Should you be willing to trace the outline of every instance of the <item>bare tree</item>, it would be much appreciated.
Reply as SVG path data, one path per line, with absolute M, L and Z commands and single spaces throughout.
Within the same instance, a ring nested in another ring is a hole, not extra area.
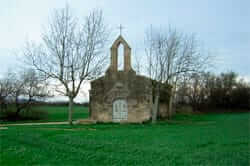
M 136 48 L 135 50 L 134 48 L 132 55 L 133 53 L 133 62 L 132 60 L 133 64 L 132 65 L 135 70 L 138 75 L 142 75 L 144 73 L 143 66 L 144 57 L 143 55 L 141 56 L 138 48 Z
M 147 66 L 147 72 L 151 79 L 156 80 L 155 90 L 154 105 L 152 111 L 152 122 L 154 123 L 157 118 L 157 113 L 159 105 L 160 91 L 161 84 L 168 84 L 172 86 L 170 93 L 170 97 L 168 105 L 168 117 L 170 118 L 172 114 L 172 107 L 176 89 L 177 81 L 184 75 L 190 73 L 202 71 L 208 63 L 209 57 L 201 54 L 195 35 L 184 35 L 181 33 L 177 32 L 177 30 L 169 28 L 169 31 L 162 31 L 158 29 L 153 29 L 152 26 L 148 32 L 147 30 L 145 42 L 146 46 Z
M 13 88 L 12 84 L 13 80 L 13 76 L 10 71 L 9 73 L 8 71 L 8 73 L 4 75 L 4 77 L 0 79 L 0 109 L 1 111 L 5 110 L 7 106 L 6 101 L 7 98 L 12 94 L 14 86 Z
M 49 91 L 48 91 L 46 82 L 43 80 L 41 80 L 41 78 L 35 70 L 31 69 L 25 69 L 23 70 L 18 72 L 18 74 L 16 73 L 12 73 L 12 78 L 13 78 L 10 83 L 10 86 L 12 86 L 12 91 L 10 95 L 10 98 L 14 104 L 15 108 L 15 118 L 19 118 L 19 113 L 24 110 L 29 108 L 34 101 L 49 96 Z
M 178 92 L 177 90 L 178 96 L 180 96 L 183 98 L 181 102 L 184 103 L 190 104 L 192 107 L 194 111 L 196 111 L 200 109 L 201 107 L 202 106 L 206 104 L 206 100 L 208 100 L 210 90 L 209 87 L 209 83 L 213 76 L 209 73 L 204 73 L 194 73 L 187 77 L 179 83 L 178 88 Z
M 57 92 L 66 96 L 69 98 L 69 112 L 68 116 L 69 124 L 72 124 L 72 118 L 73 100 L 78 94 L 81 88 L 81 86 L 84 82 L 98 77 L 103 71 L 103 66 L 107 57 L 102 54 L 109 35 L 108 30 L 104 22 L 102 11 L 98 10 L 93 11 L 85 18 L 83 22 L 79 22 L 77 18 L 73 16 L 68 5 L 63 9 L 59 10 L 55 10 L 47 29 L 42 35 L 42 43 L 38 46 L 28 43 L 24 52 L 26 58 L 26 62 L 31 65 L 47 77 L 53 80 L 52 82 L 57 82 L 64 87 L 62 88 L 58 88 Z

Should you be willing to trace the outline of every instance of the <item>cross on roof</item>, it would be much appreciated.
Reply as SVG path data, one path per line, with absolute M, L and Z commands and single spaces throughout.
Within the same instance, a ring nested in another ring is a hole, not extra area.
M 124 28 L 120 23 L 120 26 L 118 27 L 120 31 L 120 36 L 122 33 L 122 29 L 124 29 Z

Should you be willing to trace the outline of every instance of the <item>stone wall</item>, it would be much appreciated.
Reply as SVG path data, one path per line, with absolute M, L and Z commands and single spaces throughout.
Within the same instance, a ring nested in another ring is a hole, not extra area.
M 152 88 L 150 79 L 145 77 L 136 75 L 133 71 L 129 72 L 120 71 L 112 73 L 107 72 L 105 76 L 98 79 L 92 82 L 91 81 L 90 100 L 90 117 L 95 120 L 102 122 L 113 122 L 112 112 L 113 114 L 113 102 L 118 99 L 123 99 L 127 101 L 128 117 L 124 122 L 141 122 L 149 120 L 151 116 L 152 96 Z

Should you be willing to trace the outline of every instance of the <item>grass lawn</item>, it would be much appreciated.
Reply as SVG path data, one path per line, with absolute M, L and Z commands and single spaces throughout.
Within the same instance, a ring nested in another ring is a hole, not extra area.
M 81 165 L 85 165 L 89 166 L 96 165 L 100 166 L 121 165 L 141 165 L 145 166 L 150 165 L 163 166 L 168 165 L 172 166 L 179 165 L 193 165 L 228 166 L 232 165 L 237 166 L 246 166 L 250 164 L 250 113 L 243 113 L 239 114 L 219 114 L 197 115 L 188 116 L 180 115 L 176 116 L 171 122 L 160 122 L 154 125 L 148 124 L 125 124 L 121 125 L 115 124 L 77 125 L 72 127 L 65 125 L 20 126 L 9 126 L 8 129 L 0 130 L 0 166 L 11 165 L 15 166 L 22 165 L 35 165 L 54 166 L 64 165 L 68 166 Z M 64 119 L 57 114 L 57 120 Z
M 10 123 L 18 123 L 41 122 L 53 122 L 68 121 L 68 107 L 66 106 L 47 105 L 43 105 L 41 106 L 37 106 L 33 107 L 34 112 L 36 111 L 49 113 L 48 114 L 45 119 L 39 120 L 29 120 L 13 122 L 9 121 L 0 121 L 0 123 L 5 123 L 3 124 Z M 88 118 L 88 108 L 83 106 L 78 105 L 74 105 L 73 112 L 73 120 L 82 119 Z
M 68 107 L 66 106 L 40 106 L 35 108 L 37 109 L 35 110 L 39 110 L 43 111 L 44 110 L 48 112 L 48 119 L 42 121 L 67 121 L 68 119 Z M 73 120 L 88 118 L 88 108 L 83 106 L 75 105 L 73 109 L 73 117 L 72 115 Z

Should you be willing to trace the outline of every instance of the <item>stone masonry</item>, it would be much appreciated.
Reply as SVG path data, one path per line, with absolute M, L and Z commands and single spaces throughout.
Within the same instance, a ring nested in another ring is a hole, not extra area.
M 131 48 L 123 38 L 120 34 L 113 44 L 111 48 L 111 63 L 104 76 L 97 79 L 91 82 L 90 99 L 90 118 L 97 121 L 102 122 L 117 122 L 124 123 L 122 122 L 139 123 L 149 120 L 151 118 L 152 96 L 152 84 L 150 79 L 144 76 L 136 75 L 136 72 L 132 69 L 131 64 Z M 124 71 L 118 71 L 118 49 L 121 43 L 124 47 Z

